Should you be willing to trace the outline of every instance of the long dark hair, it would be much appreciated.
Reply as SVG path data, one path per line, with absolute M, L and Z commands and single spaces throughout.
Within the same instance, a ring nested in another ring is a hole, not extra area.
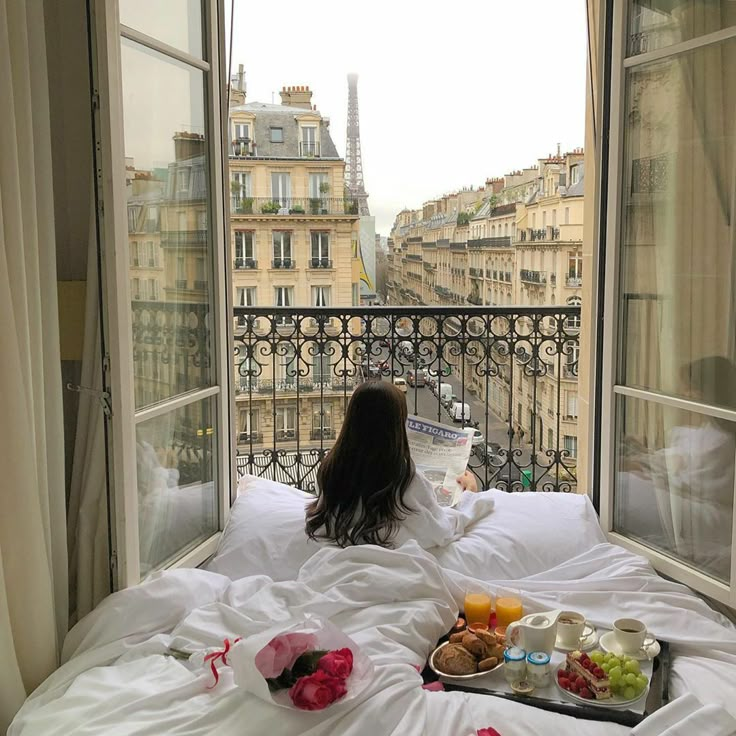
M 400 522 L 412 509 L 404 504 L 403 496 L 416 471 L 411 460 L 406 432 L 407 406 L 404 394 L 389 382 L 369 381 L 357 387 L 349 402 L 342 428 L 334 446 L 321 464 L 318 473 L 319 496 L 307 509 L 306 533 L 314 540 L 318 537 L 330 540 L 343 547 L 358 544 L 372 544 L 388 546 Z

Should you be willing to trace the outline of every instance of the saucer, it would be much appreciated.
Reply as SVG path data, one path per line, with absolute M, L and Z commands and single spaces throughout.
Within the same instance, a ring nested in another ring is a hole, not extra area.
M 657 640 L 646 648 L 634 653 L 623 652 L 615 637 L 615 633 L 611 631 L 602 635 L 599 642 L 600 646 L 604 651 L 612 653 L 618 656 L 627 656 L 640 661 L 650 660 L 655 658 L 660 652 L 661 647 Z
M 593 632 L 579 642 L 577 646 L 570 646 L 562 644 L 559 638 L 559 636 L 555 642 L 555 649 L 566 652 L 573 651 L 586 651 L 592 649 L 598 641 L 598 634 L 597 629 L 594 628 Z

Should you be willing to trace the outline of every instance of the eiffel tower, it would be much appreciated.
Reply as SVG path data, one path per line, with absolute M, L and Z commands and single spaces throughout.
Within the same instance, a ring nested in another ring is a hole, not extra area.
M 348 85 L 349 91 L 347 121 L 345 183 L 349 196 L 358 201 L 358 211 L 361 216 L 366 216 L 370 214 L 367 201 L 368 195 L 364 187 L 361 152 L 357 86 L 358 74 L 348 74 Z

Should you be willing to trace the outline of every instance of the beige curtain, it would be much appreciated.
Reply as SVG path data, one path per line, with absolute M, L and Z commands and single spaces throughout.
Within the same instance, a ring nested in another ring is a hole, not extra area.
M 94 394 L 80 393 L 69 498 L 68 527 L 69 565 L 72 623 L 82 618 L 110 593 L 108 514 L 105 469 L 105 432 L 102 405 Z M 85 327 L 80 385 L 102 391 L 102 376 L 99 316 L 98 265 L 94 208 L 92 208 L 90 226 L 86 284 Z
M 56 667 L 58 648 L 67 628 L 67 558 L 65 512 L 62 408 L 51 172 L 51 148 L 42 3 L 0 0 L 0 261 L 0 445 L 0 729 L 2 733 L 25 697 Z

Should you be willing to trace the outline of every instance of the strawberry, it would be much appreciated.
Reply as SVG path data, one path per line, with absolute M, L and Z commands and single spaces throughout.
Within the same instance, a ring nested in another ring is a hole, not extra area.
M 578 687 L 578 689 L 582 689 L 586 684 L 584 679 L 581 675 L 576 678 L 576 683 Z
M 559 679 L 559 686 L 566 690 L 570 690 L 571 686 L 571 683 L 569 679 L 564 677 Z
M 596 678 L 600 679 L 604 679 L 605 677 L 605 673 L 603 669 L 599 667 L 596 667 L 594 673 Z
M 590 699 L 593 697 L 592 693 L 587 687 L 583 687 L 579 692 L 580 696 L 586 699 Z
M 570 683 L 570 688 L 569 688 L 572 692 L 577 693 L 580 689 L 578 685 L 577 680 L 571 680 Z

